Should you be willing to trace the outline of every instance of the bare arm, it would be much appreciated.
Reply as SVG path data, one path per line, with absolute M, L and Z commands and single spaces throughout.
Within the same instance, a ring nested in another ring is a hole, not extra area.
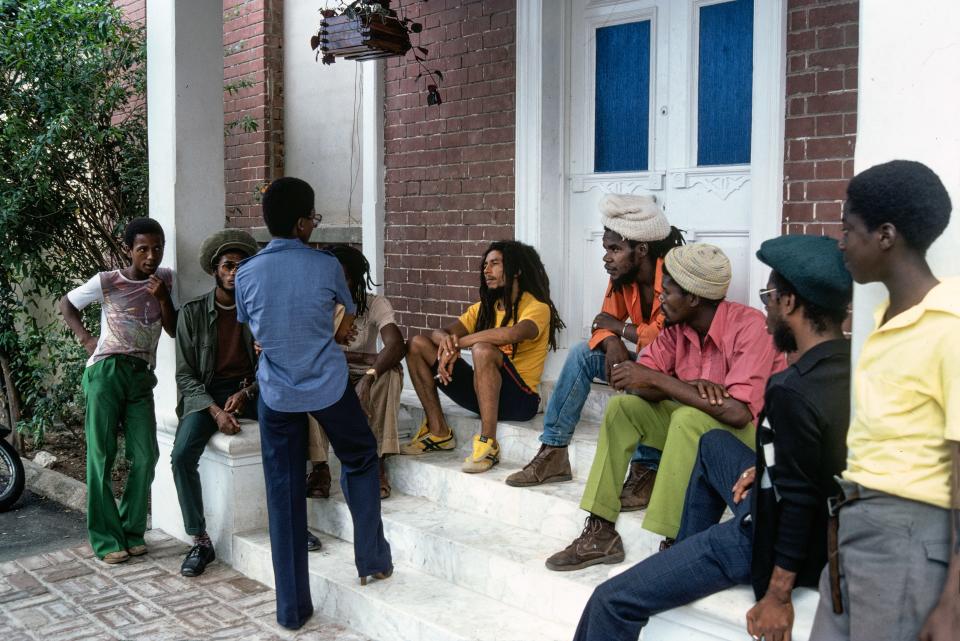
M 671 398 L 680 403 L 700 410 L 721 422 L 735 428 L 743 428 L 753 420 L 752 413 L 746 404 L 736 399 L 728 397 L 717 402 L 702 396 L 697 387 L 673 377 L 632 362 L 624 362 L 613 369 L 611 382 L 616 390 L 627 390 L 647 400 L 655 401 Z
M 83 324 L 82 318 L 79 310 L 70 302 L 69 298 L 65 295 L 59 300 L 59 309 L 67 325 L 75 335 L 80 343 L 88 353 L 88 355 L 92 355 L 97 345 L 97 338 L 90 333 Z
M 466 335 L 459 340 L 460 349 L 468 348 L 478 343 L 487 343 L 498 346 L 515 344 L 536 338 L 539 332 L 536 324 L 529 319 L 521 321 L 514 326 L 493 328 Z
M 947 575 L 938 603 L 928 616 L 919 637 L 920 641 L 956 641 L 956 631 L 960 629 L 960 443 L 948 441 L 951 450 L 952 470 L 950 482 L 951 494 L 951 508 L 950 512 L 951 530 L 951 552 Z
M 380 330 L 380 334 L 383 344 L 383 349 L 377 354 L 372 366 L 377 372 L 377 376 L 380 376 L 399 365 L 406 355 L 407 349 L 406 344 L 400 331 L 396 324 L 392 323 L 386 325 Z
M 792 592 L 796 578 L 796 573 L 785 570 L 775 565 L 765 596 L 746 614 L 748 633 L 754 638 L 763 638 L 769 641 L 791 641 L 794 612 L 792 602 Z

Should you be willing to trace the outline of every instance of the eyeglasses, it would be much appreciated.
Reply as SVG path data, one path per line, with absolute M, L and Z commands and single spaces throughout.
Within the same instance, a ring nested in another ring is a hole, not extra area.
M 307 220 L 309 220 L 312 224 L 317 225 L 322 221 L 322 215 L 314 212 L 309 216 L 302 217 Z
M 220 263 L 218 267 L 224 270 L 228 273 L 235 272 L 239 267 L 241 263 L 228 260 L 225 260 Z
M 777 291 L 777 288 L 770 288 L 768 289 L 764 289 L 759 291 L 759 296 L 761 303 L 765 306 L 769 304 L 771 298 L 773 293 Z

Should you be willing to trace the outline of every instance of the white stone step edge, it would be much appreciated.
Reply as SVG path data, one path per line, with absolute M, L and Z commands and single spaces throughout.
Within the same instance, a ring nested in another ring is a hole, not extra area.
M 427 499 L 444 507 L 494 520 L 511 526 L 569 542 L 579 535 L 588 514 L 579 507 L 585 483 L 577 480 L 530 487 L 512 487 L 505 484 L 505 478 L 520 467 L 503 463 L 482 474 L 467 474 L 461 471 L 462 457 L 453 452 L 408 456 L 395 456 L 387 459 L 389 479 L 394 489 L 402 493 Z M 629 554 L 642 558 L 657 550 L 662 537 L 641 528 L 643 511 L 621 513 L 616 526 Z
M 558 617 L 564 623 L 575 626 L 582 610 L 594 587 L 606 579 L 610 566 L 600 565 L 575 572 L 553 572 L 544 567 L 547 557 L 567 546 L 569 542 L 486 520 L 482 517 L 442 508 L 426 499 L 396 493 L 383 503 L 382 510 L 385 534 L 392 547 L 395 561 L 544 618 Z M 314 528 L 343 540 L 353 541 L 353 524 L 341 492 L 336 492 L 327 500 L 310 501 L 308 505 L 308 523 Z M 643 557 L 628 557 L 625 568 Z
M 405 565 L 395 564 L 395 574 L 389 579 L 360 586 L 355 569 L 352 544 L 335 539 L 325 539 L 323 550 L 310 554 L 310 585 L 314 606 L 318 612 L 376 640 L 385 641 L 566 641 L 573 637 L 573 628 L 544 619 L 417 571 Z M 258 530 L 234 535 L 234 565 L 237 570 L 254 579 L 273 587 L 274 581 L 268 533 L 264 530 Z

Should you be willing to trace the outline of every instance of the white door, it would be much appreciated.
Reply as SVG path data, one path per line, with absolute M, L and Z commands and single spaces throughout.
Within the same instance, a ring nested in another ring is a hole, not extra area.
M 589 336 L 589 324 L 599 309 L 608 278 L 602 268 L 602 227 L 597 204 L 606 192 L 655 195 L 672 224 L 686 231 L 686 240 L 708 242 L 721 247 L 732 261 L 733 281 L 727 298 L 741 302 L 749 301 L 749 291 L 760 286 L 751 275 L 751 137 L 753 102 L 753 46 L 755 30 L 754 0 L 569 0 L 571 33 L 567 55 L 569 78 L 566 233 L 570 253 L 564 317 L 569 327 L 567 341 L 575 341 Z

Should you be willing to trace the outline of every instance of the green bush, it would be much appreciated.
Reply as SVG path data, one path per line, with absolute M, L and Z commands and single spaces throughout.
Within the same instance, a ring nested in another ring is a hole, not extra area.
M 52 302 L 96 272 L 122 265 L 120 230 L 129 219 L 147 214 L 147 159 L 145 97 L 145 35 L 142 27 L 124 22 L 120 11 L 107 0 L 0 0 L 0 366 L 3 413 L 0 422 L 12 422 L 42 442 L 43 431 L 55 423 L 76 423 L 82 411 L 79 382 L 86 355 L 52 309 Z M 96 311 L 86 314 L 91 328 L 96 327 Z

